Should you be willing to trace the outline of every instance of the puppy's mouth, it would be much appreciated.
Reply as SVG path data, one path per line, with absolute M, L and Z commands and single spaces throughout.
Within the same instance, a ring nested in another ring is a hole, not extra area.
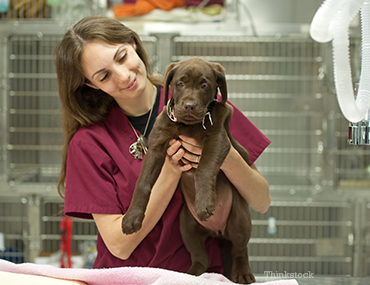
M 174 112 L 177 118 L 181 121 L 186 124 L 193 124 L 198 123 L 202 121 L 206 113 L 206 109 L 205 112 L 198 112 L 192 111 L 194 112 L 189 112 L 185 110 L 180 109 L 180 110 L 176 108 L 176 106 L 175 105 Z
M 202 122 L 205 116 L 206 116 L 206 112 L 197 112 L 193 111 L 191 112 L 177 108 L 169 103 L 167 105 L 167 114 L 170 119 L 174 122 L 183 123 L 188 125 L 195 124 Z
M 182 110 L 178 108 L 176 108 L 171 100 L 169 100 L 166 107 L 167 107 L 167 115 L 170 119 L 172 122 L 183 123 L 188 125 L 190 124 L 194 124 L 198 123 L 202 121 L 205 115 L 205 113 L 194 112 L 194 110 L 191 111 L 187 110 Z

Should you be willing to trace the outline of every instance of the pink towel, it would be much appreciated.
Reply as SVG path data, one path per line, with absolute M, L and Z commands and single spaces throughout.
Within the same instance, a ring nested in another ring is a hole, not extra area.
M 50 277 L 68 280 L 73 280 L 82 281 L 90 285 L 150 285 L 192 285 L 196 284 L 203 285 L 216 285 L 235 284 L 220 274 L 212 273 L 206 273 L 198 277 L 183 273 L 176 272 L 168 270 L 156 268 L 140 267 L 125 267 L 106 269 L 79 269 L 59 268 L 49 265 L 42 265 L 30 263 L 16 264 L 0 259 L 0 271 Z M 281 280 L 262 283 L 266 285 L 298 285 L 297 280 L 291 279 L 289 280 Z

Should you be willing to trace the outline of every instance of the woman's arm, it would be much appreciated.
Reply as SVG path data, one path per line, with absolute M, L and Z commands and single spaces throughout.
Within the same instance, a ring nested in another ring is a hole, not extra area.
M 241 195 L 247 202 L 252 209 L 258 212 L 263 213 L 267 212 L 271 202 L 271 198 L 269 190 L 269 186 L 267 181 L 259 172 L 254 164 L 250 166 L 248 165 L 235 148 L 232 145 L 230 151 L 221 167 L 222 172 L 223 171 L 230 181 L 237 189 Z
M 190 169 L 191 165 L 180 166 L 178 163 L 184 154 L 184 149 L 179 149 L 180 143 L 179 141 L 171 141 L 170 146 L 167 151 L 167 156 L 161 172 L 152 190 L 141 229 L 137 232 L 131 235 L 126 235 L 122 233 L 121 226 L 123 215 L 119 214 L 115 215 L 105 214 L 92 214 L 98 229 L 108 250 L 115 256 L 122 259 L 128 259 L 132 253 L 141 242 L 155 226 L 162 216 L 168 205 L 177 187 L 182 172 Z

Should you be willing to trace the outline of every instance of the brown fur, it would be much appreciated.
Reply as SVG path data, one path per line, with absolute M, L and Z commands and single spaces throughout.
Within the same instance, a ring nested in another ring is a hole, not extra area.
M 198 58 L 193 58 L 176 63 L 170 64 L 167 69 L 165 83 L 165 102 L 167 102 L 169 86 L 172 92 L 171 104 L 174 114 L 180 122 L 173 122 L 167 114 L 166 107 L 157 118 L 149 138 L 150 147 L 144 159 L 142 169 L 133 196 L 130 206 L 122 221 L 122 230 L 126 235 L 138 231 L 141 227 L 151 190 L 160 173 L 169 143 L 170 139 L 177 139 L 179 135 L 184 135 L 194 138 L 202 147 L 202 155 L 197 168 L 183 173 L 180 182 L 180 189 L 194 198 L 195 210 L 200 221 L 208 221 L 215 212 L 216 197 L 223 191 L 232 191 L 232 204 L 225 231 L 222 236 L 203 227 L 195 220 L 188 208 L 184 206 L 180 214 L 180 228 L 184 243 L 191 255 L 192 265 L 188 273 L 196 275 L 200 275 L 208 269 L 210 261 L 204 245 L 209 236 L 218 236 L 231 241 L 232 245 L 232 274 L 234 282 L 245 283 L 256 282 L 249 266 L 247 246 L 251 233 L 251 219 L 248 205 L 236 189 L 229 181 L 220 169 L 222 164 L 230 149 L 230 142 L 241 155 L 249 164 L 249 153 L 231 136 L 228 125 L 232 115 L 233 108 L 227 103 L 227 90 L 224 69 L 220 64 L 208 62 Z M 221 92 L 222 101 L 214 101 L 218 88 Z M 213 125 L 206 114 L 209 110 Z

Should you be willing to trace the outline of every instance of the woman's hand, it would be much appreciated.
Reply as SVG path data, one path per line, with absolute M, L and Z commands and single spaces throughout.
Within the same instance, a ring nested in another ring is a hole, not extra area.
M 190 170 L 192 168 L 197 168 L 202 154 L 202 149 L 198 142 L 195 139 L 185 136 L 180 135 L 178 140 L 174 139 L 170 141 L 170 145 L 167 150 L 167 154 L 171 162 L 176 169 L 182 172 Z

